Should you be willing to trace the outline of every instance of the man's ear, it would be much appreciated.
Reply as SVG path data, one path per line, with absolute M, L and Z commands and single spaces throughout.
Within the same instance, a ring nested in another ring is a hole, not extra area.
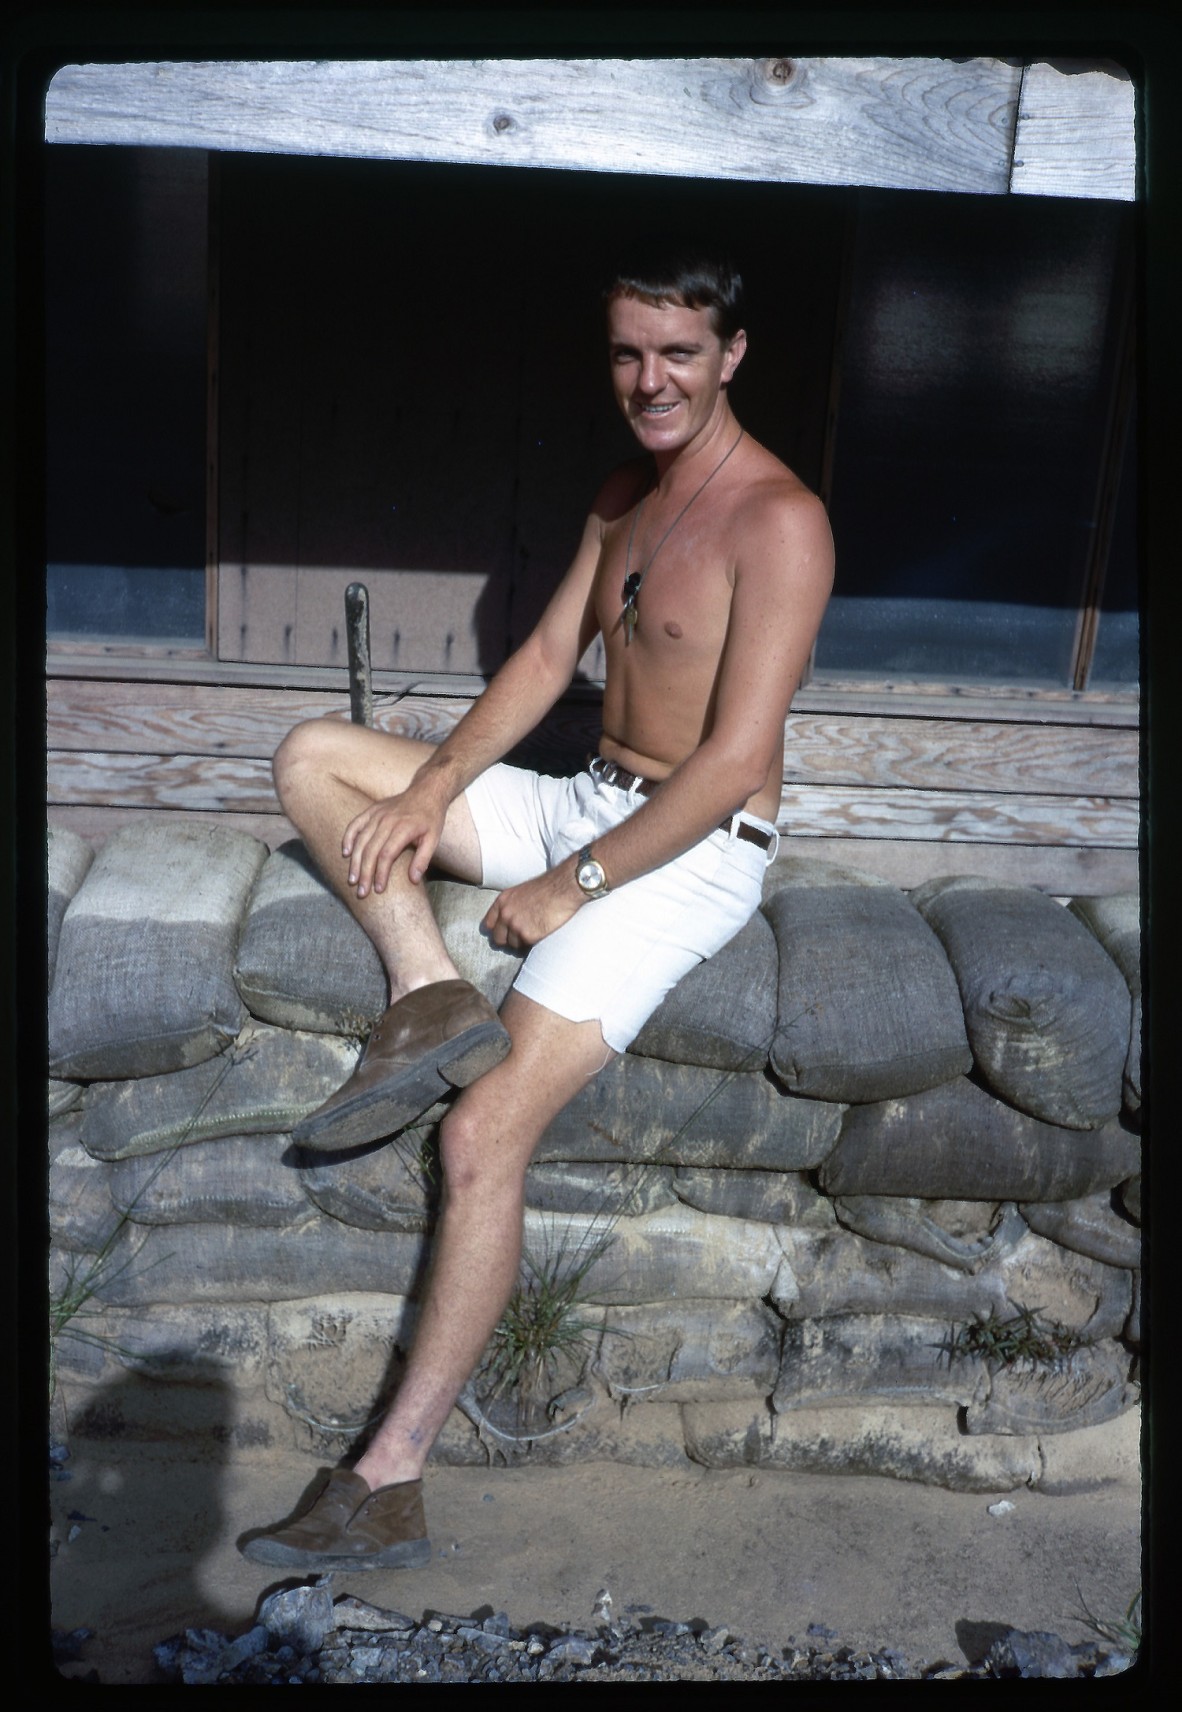
M 726 352 L 721 378 L 722 385 L 729 382 L 746 352 L 747 338 L 745 330 L 740 329 L 731 341 Z

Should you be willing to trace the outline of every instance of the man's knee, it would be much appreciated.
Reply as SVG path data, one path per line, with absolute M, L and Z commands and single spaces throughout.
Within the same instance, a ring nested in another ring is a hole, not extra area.
M 449 1196 L 482 1195 L 490 1192 L 519 1190 L 537 1138 L 525 1133 L 522 1127 L 513 1123 L 504 1110 L 488 1111 L 481 1100 L 470 1097 L 480 1084 L 475 1084 L 452 1106 L 439 1127 L 439 1152 L 446 1186 Z
M 275 785 L 281 795 L 301 769 L 310 766 L 315 769 L 327 766 L 333 743 L 334 734 L 330 728 L 330 722 L 323 718 L 315 718 L 299 723 L 289 731 L 276 750 L 272 763 Z

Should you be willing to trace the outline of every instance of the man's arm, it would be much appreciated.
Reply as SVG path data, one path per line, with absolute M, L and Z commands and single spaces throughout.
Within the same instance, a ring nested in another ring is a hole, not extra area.
M 372 804 L 347 825 L 342 842 L 342 855 L 353 858 L 349 873 L 360 897 L 385 888 L 392 865 L 407 848 L 414 848 L 408 875 L 416 883 L 423 879 L 439 842 L 448 807 L 478 775 L 501 758 L 535 727 L 569 686 L 580 658 L 596 632 L 591 593 L 605 525 L 598 504 L 587 522 L 575 558 L 531 635 L 500 669 L 478 699 L 420 769 L 405 792 Z
M 742 522 L 728 632 L 719 672 L 714 721 L 708 735 L 634 814 L 595 843 L 595 852 L 614 888 L 668 862 L 708 834 L 765 788 L 772 773 L 782 767 L 784 722 L 824 614 L 833 578 L 833 544 L 823 507 L 810 493 L 794 492 L 756 500 Z M 537 879 L 503 892 L 484 920 L 497 944 L 528 945 L 560 926 L 582 903 L 571 858 Z

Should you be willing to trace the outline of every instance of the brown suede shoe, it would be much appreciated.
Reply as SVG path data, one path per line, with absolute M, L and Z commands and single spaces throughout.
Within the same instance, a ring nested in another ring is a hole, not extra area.
M 309 1509 L 296 1519 L 239 1541 L 239 1551 L 252 1561 L 269 1566 L 310 1573 L 397 1567 L 419 1567 L 429 1562 L 431 1547 L 427 1536 L 420 1480 L 402 1482 L 370 1491 L 363 1478 L 349 1469 L 330 1471 L 327 1481 Z
M 383 1138 L 412 1122 L 453 1086 L 463 1088 L 500 1062 L 509 1051 L 510 1039 L 489 1001 L 466 980 L 452 979 L 418 988 L 389 1007 L 372 1032 L 361 1059 L 350 1079 L 317 1110 L 301 1121 L 291 1133 L 297 1145 L 318 1151 L 335 1151 Z

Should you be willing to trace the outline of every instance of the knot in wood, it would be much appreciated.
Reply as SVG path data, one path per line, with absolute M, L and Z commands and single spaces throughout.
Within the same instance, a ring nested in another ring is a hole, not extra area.
M 509 113 L 499 112 L 493 116 L 492 123 L 493 130 L 499 135 L 516 129 L 515 121 Z
M 769 80 L 780 85 L 785 85 L 792 81 L 796 73 L 796 63 L 790 58 L 781 57 L 770 60 L 767 64 L 766 73 Z

